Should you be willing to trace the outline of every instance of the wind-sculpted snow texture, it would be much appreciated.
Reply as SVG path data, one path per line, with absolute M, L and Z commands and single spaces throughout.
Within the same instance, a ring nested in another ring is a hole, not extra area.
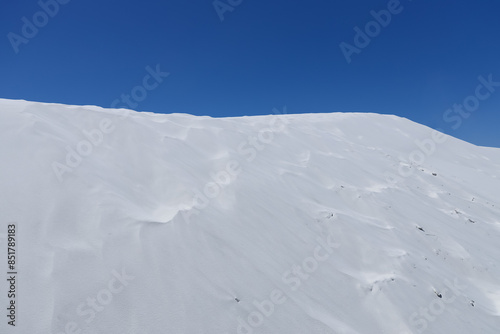
M 0 100 L 0 240 L 3 275 L 7 275 L 7 225 L 17 225 L 17 309 L 15 327 L 8 324 L 7 280 L 1 282 L 2 333 L 59 334 L 63 333 L 220 334 L 394 334 L 412 333 L 497 334 L 500 329 L 500 149 L 477 147 L 397 116 L 354 113 L 283 115 L 216 119 L 182 114 L 157 114 L 108 109 Z

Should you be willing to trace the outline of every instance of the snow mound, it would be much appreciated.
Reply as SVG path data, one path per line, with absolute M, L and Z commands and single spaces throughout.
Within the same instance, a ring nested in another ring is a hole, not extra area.
M 6 265 L 7 224 L 17 224 L 17 315 L 15 328 L 7 324 L 6 311 L 0 326 L 10 333 L 73 333 L 262 334 L 483 333 L 497 333 L 500 326 L 500 202 L 500 149 L 477 147 L 397 116 L 353 113 L 278 115 L 218 119 L 179 114 L 165 115 L 90 107 L 0 100 L 0 242 L 4 269 Z M 1 305 L 8 305 L 6 280 L 1 285 Z

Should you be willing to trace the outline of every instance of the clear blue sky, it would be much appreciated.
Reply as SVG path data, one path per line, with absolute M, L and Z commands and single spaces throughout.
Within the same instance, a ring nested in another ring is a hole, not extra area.
M 285 105 L 289 113 L 348 111 L 365 111 L 400 115 L 479 145 L 500 147 L 500 87 L 490 87 L 494 92 L 479 89 L 483 101 L 475 98 L 479 75 L 500 82 L 500 2 L 496 0 L 401 0 L 399 7 L 392 7 L 391 22 L 379 31 L 373 30 L 370 44 L 354 53 L 349 64 L 339 46 L 343 42 L 354 46 L 355 26 L 365 31 L 365 25 L 375 19 L 369 12 L 387 9 L 389 1 L 367 0 L 354 1 L 328 0 L 295 1 L 291 0 L 220 0 L 229 9 L 219 16 L 211 0 L 128 1 L 63 0 L 53 17 L 39 13 L 42 9 L 36 0 L 2 2 L 0 18 L 2 41 L 0 45 L 0 97 L 35 101 L 108 106 L 123 94 L 147 92 L 147 97 L 131 109 L 164 113 L 174 112 L 216 116 L 267 114 Z M 472 109 L 478 100 L 480 105 L 467 118 L 451 111 L 447 123 L 443 118 L 446 110 L 456 104 L 462 104 L 467 97 Z M 145 82 L 151 90 L 144 90 L 143 79 L 148 74 L 147 65 L 154 69 L 158 63 L 162 72 L 170 72 L 158 86 L 151 78 Z M 40 26 L 36 34 L 25 25 L 35 21 Z

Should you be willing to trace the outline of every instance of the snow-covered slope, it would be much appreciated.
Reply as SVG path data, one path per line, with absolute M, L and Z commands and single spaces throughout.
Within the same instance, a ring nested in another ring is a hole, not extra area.
M 0 282 L 2 313 L 1 333 L 45 334 L 52 333 L 231 334 L 438 333 L 498 333 L 500 329 L 500 149 L 477 147 L 402 118 L 375 114 L 340 114 L 280 115 L 217 119 L 178 114 L 162 115 L 108 109 L 0 100 L 0 266 L 7 274 L 7 226 L 15 222 L 17 242 L 16 328 L 7 325 L 7 281 Z

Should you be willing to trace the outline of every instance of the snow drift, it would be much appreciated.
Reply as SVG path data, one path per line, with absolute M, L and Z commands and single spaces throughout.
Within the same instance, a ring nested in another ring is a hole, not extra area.
M 0 100 L 0 239 L 3 274 L 7 274 L 7 225 L 16 224 L 17 249 L 16 326 L 8 325 L 8 281 L 1 283 L 2 333 L 65 333 L 268 334 L 477 333 L 497 333 L 500 328 L 500 202 L 500 149 L 477 147 L 397 116 L 349 113 L 263 116 L 218 119 L 180 114 L 164 115 L 87 107 Z

